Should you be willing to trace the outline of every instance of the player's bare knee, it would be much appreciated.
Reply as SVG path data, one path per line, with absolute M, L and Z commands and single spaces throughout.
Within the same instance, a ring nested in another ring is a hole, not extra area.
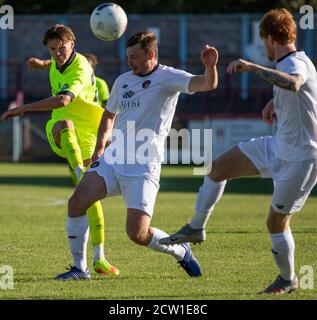
M 58 136 L 61 130 L 68 128 L 70 129 L 74 129 L 74 125 L 72 121 L 70 120 L 59 120 L 61 121 L 56 122 L 53 128 L 53 134 L 54 136 Z
M 292 217 L 288 214 L 278 213 L 274 213 L 276 214 L 270 214 L 267 219 L 266 222 L 267 230 L 271 233 L 281 233 L 287 231 L 289 227 L 290 217 Z
M 281 233 L 285 231 L 285 226 L 282 224 L 277 223 L 273 222 L 268 219 L 266 223 L 268 232 L 271 233 Z
M 77 217 L 82 215 L 85 213 L 85 209 L 83 209 L 80 203 L 80 197 L 76 191 L 75 192 L 70 198 L 68 202 L 68 215 L 71 217 Z
M 272 233 L 273 231 L 271 230 L 274 230 L 274 224 L 271 218 L 269 216 L 266 221 L 266 225 L 268 232 Z
M 70 217 L 74 217 L 77 210 L 75 209 L 77 209 L 76 204 L 76 200 L 74 196 L 70 196 L 72 197 L 68 200 L 68 214 Z
M 269 216 L 267 217 L 266 224 L 267 230 L 271 233 L 276 233 L 278 229 L 279 231 L 280 226 L 279 219 L 277 219 L 277 213 L 273 212 L 273 211 L 272 207 Z
M 54 138 L 54 139 L 56 143 L 60 148 L 61 145 L 60 137 L 62 129 L 66 129 L 68 128 L 74 130 L 74 126 L 72 121 L 70 120 L 61 120 L 57 122 L 56 122 L 54 126 L 53 127 L 52 131 Z

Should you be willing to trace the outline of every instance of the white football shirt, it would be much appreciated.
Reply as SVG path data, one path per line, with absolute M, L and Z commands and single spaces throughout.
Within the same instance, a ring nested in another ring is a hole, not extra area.
M 299 161 L 308 159 L 317 158 L 317 77 L 316 70 L 312 62 L 306 54 L 302 51 L 297 51 L 288 54 L 280 59 L 277 63 L 276 69 L 289 74 L 294 74 L 301 75 L 305 81 L 298 93 L 275 86 L 273 87 L 275 112 L 277 119 L 277 131 L 273 141 L 273 150 L 280 159 L 291 161 Z
M 112 113 L 117 113 L 113 134 L 113 138 L 112 142 L 105 152 L 105 158 L 108 163 L 110 158 L 114 156 L 117 163 L 119 158 L 119 164 L 131 164 L 160 163 L 164 158 L 164 146 L 165 140 L 170 130 L 178 99 L 180 93 L 189 93 L 188 89 L 189 83 L 193 75 L 187 72 L 163 65 L 158 65 L 152 72 L 144 76 L 135 75 L 132 71 L 123 74 L 118 77 L 113 85 L 109 99 L 107 103 L 107 110 Z

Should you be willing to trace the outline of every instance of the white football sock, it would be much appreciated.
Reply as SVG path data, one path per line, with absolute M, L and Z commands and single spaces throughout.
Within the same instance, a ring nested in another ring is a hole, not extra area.
M 86 271 L 87 267 L 87 256 L 86 258 L 87 250 L 87 245 L 89 234 L 89 229 L 88 224 L 87 215 L 74 218 L 67 216 L 67 221 L 66 226 L 68 238 L 69 245 L 73 258 L 75 267 L 82 270 L 82 271 Z
M 153 232 L 153 236 L 150 243 L 149 243 L 148 247 L 157 251 L 159 251 L 163 253 L 171 254 L 177 261 L 181 261 L 184 258 L 185 254 L 185 249 L 183 246 L 179 245 L 163 245 L 159 243 L 159 239 L 169 237 L 169 235 L 165 232 L 159 229 L 155 228 L 152 227 Z
M 105 259 L 104 252 L 104 245 L 102 244 L 98 244 L 100 245 L 95 245 L 94 248 L 94 262 L 101 259 Z
M 205 228 L 209 217 L 215 205 L 220 199 L 224 191 L 226 183 L 226 180 L 218 183 L 214 181 L 207 176 L 205 176 L 203 185 L 200 187 L 198 195 L 195 206 L 195 214 L 190 222 L 190 226 L 195 229 L 200 229 Z
M 273 256 L 277 265 L 280 270 L 280 275 L 283 279 L 288 280 L 294 280 L 296 276 L 294 269 L 294 257 L 295 245 L 291 230 L 289 227 L 289 230 L 281 233 L 270 234 L 272 242 L 272 250 Z

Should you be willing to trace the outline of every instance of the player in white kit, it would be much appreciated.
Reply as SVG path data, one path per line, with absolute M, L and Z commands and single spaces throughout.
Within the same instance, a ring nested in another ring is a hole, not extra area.
M 95 152 L 92 158 L 93 163 L 82 179 L 68 203 L 67 231 L 70 247 L 74 261 L 74 266 L 70 271 L 56 277 L 57 280 L 86 279 L 90 278 L 86 260 L 86 249 L 88 234 L 86 211 L 90 204 L 107 196 L 122 195 L 127 209 L 126 231 L 130 239 L 136 243 L 173 256 L 187 273 L 194 278 L 201 275 L 200 267 L 191 250 L 189 243 L 178 245 L 163 245 L 159 243 L 160 239 L 169 236 L 165 232 L 157 228 L 150 227 L 156 196 L 159 188 L 160 164 L 163 159 L 164 143 L 171 126 L 178 98 L 180 92 L 190 93 L 214 90 L 217 86 L 218 80 L 216 66 L 218 59 L 218 54 L 216 49 L 206 44 L 201 53 L 201 60 L 205 68 L 205 73 L 201 75 L 193 75 L 184 71 L 158 64 L 158 50 L 155 34 L 151 32 L 141 32 L 128 39 L 126 46 L 127 62 L 131 71 L 123 74 L 117 78 L 113 86 L 99 129 Z M 112 143 L 104 150 L 105 146 L 112 136 Z
M 267 227 L 272 241 L 272 253 L 280 272 L 275 281 L 261 293 L 288 293 L 294 291 L 299 284 L 294 270 L 294 240 L 289 226 L 292 214 L 300 211 L 317 181 L 317 81 L 316 70 L 313 64 L 303 51 L 297 51 L 295 46 L 296 34 L 296 25 L 291 14 L 285 9 L 276 9 L 268 12 L 262 19 L 260 26 L 260 35 L 265 45 L 268 57 L 277 62 L 275 70 L 263 67 L 241 59 L 235 60 L 229 65 L 227 70 L 230 74 L 238 72 L 252 72 L 273 84 L 273 99 L 269 101 L 262 112 L 263 120 L 271 124 L 276 118 L 277 124 L 277 131 L 274 137 L 268 136 L 254 139 L 241 143 L 214 161 L 211 172 L 206 176 L 203 184 L 200 189 L 196 203 L 196 211 L 190 223 L 171 236 L 161 240 L 161 244 L 177 244 L 185 242 L 201 242 L 206 239 L 205 226 L 214 207 L 221 197 L 225 188 L 226 180 L 236 177 L 258 175 L 272 178 L 274 182 L 274 190 L 267 223 Z

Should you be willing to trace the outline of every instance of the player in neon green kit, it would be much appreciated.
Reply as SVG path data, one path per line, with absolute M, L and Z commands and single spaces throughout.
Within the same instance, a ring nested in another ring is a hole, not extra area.
M 47 136 L 51 147 L 54 152 L 67 160 L 79 181 L 85 169 L 89 166 L 91 157 L 94 151 L 98 127 L 104 110 L 97 103 L 98 96 L 96 88 L 94 73 L 86 58 L 74 50 L 75 37 L 71 29 L 61 24 L 57 24 L 45 32 L 43 44 L 47 46 L 52 58 L 50 62 L 50 80 L 52 92 L 52 97 L 11 109 L 2 115 L 3 120 L 22 115 L 26 112 L 52 110 L 51 119 L 47 122 L 46 129 Z M 104 257 L 104 218 L 100 201 L 92 204 L 88 211 L 88 220 L 94 248 L 94 268 L 97 273 L 116 275 L 120 273 L 118 269 L 110 265 Z M 78 254 L 78 263 L 83 269 L 87 269 L 87 261 L 80 258 L 81 253 L 71 252 L 75 258 Z M 27 63 L 32 65 L 32 59 Z
M 105 109 L 107 101 L 108 101 L 109 97 L 109 89 L 107 84 L 106 81 L 101 78 L 100 78 L 95 75 L 96 85 L 98 96 L 98 104 Z M 51 65 L 51 59 L 45 60 L 33 57 L 29 59 L 27 63 L 30 71 L 40 70 L 45 69 L 50 69 Z M 98 59 L 97 59 L 96 55 L 95 55 L 91 53 L 86 53 L 84 54 L 83 54 L 86 58 L 91 66 L 94 72 L 98 63 Z M 77 179 L 75 174 L 71 167 L 69 165 L 71 179 L 75 186 L 76 184 L 77 186 Z
M 107 84 L 106 81 L 99 77 L 98 78 L 95 74 L 96 86 L 98 94 L 98 103 L 101 107 L 105 108 L 107 102 L 109 98 L 109 89 Z M 45 60 L 37 58 L 30 58 L 28 61 L 29 70 L 32 71 L 44 69 L 49 69 L 51 65 L 51 60 Z M 82 55 L 84 55 L 90 64 L 93 70 L 94 71 L 95 71 L 98 61 L 97 56 L 91 53 L 86 53 Z

